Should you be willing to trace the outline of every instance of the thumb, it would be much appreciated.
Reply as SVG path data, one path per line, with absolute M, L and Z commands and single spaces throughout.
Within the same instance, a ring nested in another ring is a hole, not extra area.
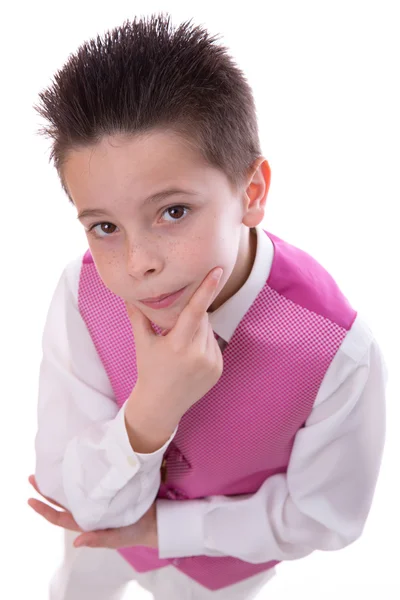
M 156 335 L 152 327 L 150 320 L 135 306 L 125 301 L 125 304 L 128 316 L 131 323 L 132 329 L 135 337 L 154 336 Z

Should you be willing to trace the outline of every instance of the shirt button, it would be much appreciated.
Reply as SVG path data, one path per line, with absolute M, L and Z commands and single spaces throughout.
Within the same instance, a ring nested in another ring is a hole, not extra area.
M 177 566 L 180 564 L 180 559 L 176 558 L 174 560 L 173 558 L 173 563 L 176 567 Z
M 133 466 L 133 467 L 137 465 L 137 460 L 135 456 L 128 456 L 127 459 L 129 465 Z

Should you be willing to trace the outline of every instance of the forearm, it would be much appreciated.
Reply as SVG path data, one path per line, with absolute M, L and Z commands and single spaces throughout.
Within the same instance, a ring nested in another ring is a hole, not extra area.
M 156 496 L 160 485 L 160 469 L 163 456 L 167 446 L 158 445 L 158 452 L 139 453 L 143 447 L 139 445 L 136 453 L 132 448 L 124 421 L 125 406 L 119 411 L 110 382 L 77 307 L 76 295 L 80 263 L 76 263 L 63 274 L 55 292 L 49 310 L 43 336 L 43 356 L 40 369 L 38 408 L 38 428 L 35 445 L 36 455 L 36 481 L 42 493 L 58 502 L 72 512 L 75 519 L 84 530 L 98 528 L 117 527 L 136 522 L 149 507 Z
M 93 423 L 69 439 L 59 439 L 51 443 L 49 432 L 45 427 L 39 429 L 36 444 L 36 479 L 41 492 L 57 501 L 71 511 L 75 519 L 84 530 L 123 526 L 134 523 L 143 515 L 157 495 L 160 483 L 160 468 L 163 456 L 168 444 L 160 447 L 158 452 L 147 454 L 135 453 L 130 446 L 124 424 L 124 413 L 122 409 L 115 419 L 101 423 Z
M 164 416 L 160 410 L 152 407 L 145 395 L 137 385 L 126 403 L 125 414 L 125 424 L 130 444 L 134 452 L 146 454 L 155 452 L 165 445 L 168 440 L 175 435 L 179 422 L 179 418 L 171 415 Z
M 315 550 L 336 550 L 352 543 L 361 535 L 371 507 L 380 468 L 385 436 L 385 388 L 387 377 L 384 361 L 375 342 L 364 355 L 362 343 L 354 344 L 350 338 L 348 352 L 354 352 L 354 364 L 341 354 L 322 385 L 313 410 L 305 426 L 298 431 L 286 474 L 276 474 L 268 478 L 255 494 L 230 497 L 218 496 L 186 501 L 157 500 L 159 558 L 205 555 L 210 556 L 232 556 L 248 562 L 259 563 L 274 560 L 293 560 L 305 556 Z

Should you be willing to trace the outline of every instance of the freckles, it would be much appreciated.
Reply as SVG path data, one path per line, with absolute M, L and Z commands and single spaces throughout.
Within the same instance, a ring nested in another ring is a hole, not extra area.
M 183 245 L 180 250 L 180 258 L 184 259 L 187 262 L 194 264 L 201 261 L 202 255 L 202 250 L 203 246 L 199 243 L 192 245 L 194 244 L 188 245 Z
M 171 240 L 168 243 L 165 255 L 165 259 L 168 259 L 170 254 L 172 255 L 175 254 L 181 254 L 182 252 L 182 246 L 185 246 L 184 245 L 181 241 Z
M 121 268 L 121 264 L 123 264 L 123 260 L 120 259 L 122 258 L 119 254 L 117 250 L 113 249 L 111 249 L 107 254 L 105 257 L 105 263 L 108 267 L 112 267 L 114 269 L 118 270 Z
M 115 252 L 111 252 L 99 257 L 98 264 L 98 270 L 101 275 L 103 280 L 107 280 L 108 283 L 115 282 L 120 275 L 121 269 L 121 262 L 119 261 Z
M 116 269 L 117 262 L 113 257 L 109 257 L 105 262 L 105 267 L 109 273 L 111 270 L 115 271 Z

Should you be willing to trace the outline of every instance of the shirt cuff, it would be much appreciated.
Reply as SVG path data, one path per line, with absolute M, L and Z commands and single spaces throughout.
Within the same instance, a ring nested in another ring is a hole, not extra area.
M 160 559 L 194 556 L 205 555 L 204 526 L 204 517 L 210 506 L 209 502 L 203 499 L 179 500 L 170 500 L 158 499 L 156 502 L 156 508 L 158 535 L 158 551 Z
M 104 448 L 106 452 L 107 459 L 111 465 L 118 470 L 127 481 L 130 479 L 140 470 L 147 472 L 161 467 L 163 456 L 168 446 L 176 434 L 178 426 L 175 429 L 168 440 L 157 450 L 151 453 L 138 453 L 133 450 L 130 442 L 125 423 L 125 414 L 126 402 L 111 423 L 104 440 Z

